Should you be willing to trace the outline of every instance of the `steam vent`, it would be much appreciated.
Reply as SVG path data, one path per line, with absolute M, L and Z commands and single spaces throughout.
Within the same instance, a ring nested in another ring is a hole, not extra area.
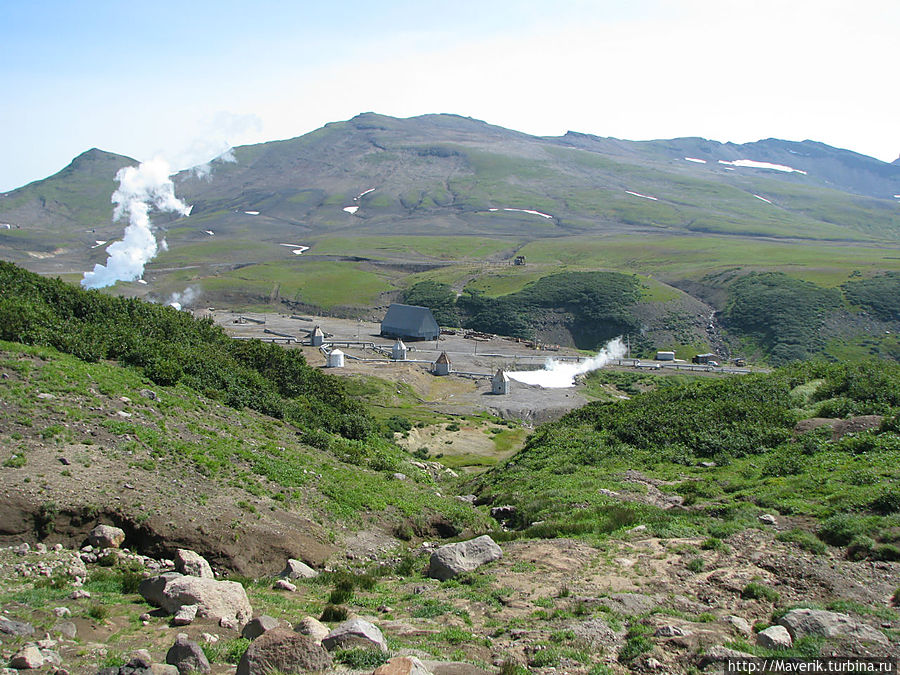
M 403 361 L 407 359 L 408 350 L 406 346 L 402 340 L 398 338 L 396 342 L 392 348 L 392 360 L 397 361 Z
M 327 367 L 332 368 L 344 368 L 344 352 L 338 349 L 335 349 L 329 353 L 327 359 Z
M 321 326 L 316 325 L 310 335 L 311 341 L 311 346 L 316 347 L 322 346 L 325 338 L 324 333 L 320 327 Z

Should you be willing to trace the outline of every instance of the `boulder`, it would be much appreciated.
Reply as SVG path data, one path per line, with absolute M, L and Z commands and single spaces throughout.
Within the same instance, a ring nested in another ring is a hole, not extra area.
M 879 631 L 854 619 L 847 614 L 811 609 L 793 609 L 779 619 L 779 623 L 786 628 L 793 640 L 808 636 L 842 639 L 873 643 L 879 645 L 888 646 L 889 642 L 885 636 Z
M 167 574 L 144 580 L 139 587 L 140 594 L 148 601 L 161 607 L 170 613 L 175 613 L 184 605 L 197 605 L 197 616 L 219 620 L 223 626 L 238 629 L 252 617 L 252 608 L 243 586 L 237 582 L 223 581 L 199 577 Z
M 304 673 L 308 671 L 323 671 L 329 669 L 332 664 L 331 657 L 321 645 L 307 636 L 282 628 L 274 628 L 264 633 L 251 643 L 238 664 L 236 675 L 266 675 L 276 669 L 282 673 L 289 674 Z
M 302 619 L 293 629 L 297 632 L 306 635 L 318 642 L 321 642 L 330 633 L 330 629 L 314 617 L 308 616 Z
M 134 651 L 126 665 L 133 668 L 150 668 L 153 662 L 149 651 L 145 649 L 139 649 Z
M 468 541 L 444 545 L 435 550 L 431 557 L 427 575 L 433 578 L 444 580 L 452 578 L 462 573 L 473 571 L 482 565 L 502 557 L 502 550 L 489 536 L 484 535 Z
M 760 631 L 757 635 L 757 644 L 768 649 L 787 649 L 793 646 L 792 638 L 787 629 L 780 625 L 775 625 Z
M 344 622 L 335 628 L 321 641 L 324 648 L 331 651 L 337 648 L 362 648 L 377 649 L 383 652 L 389 651 L 383 635 L 378 627 L 371 623 L 359 618 L 355 618 Z
M 57 634 L 69 639 L 74 639 L 77 634 L 77 627 L 75 623 L 70 621 L 62 621 L 57 623 L 53 626 L 52 631 Z
M 174 559 L 176 570 L 185 575 L 214 579 L 212 570 L 208 562 L 204 558 L 194 551 L 185 549 L 178 549 Z
M 279 579 L 274 582 L 273 587 L 274 589 L 287 591 L 290 592 L 296 592 L 297 586 L 290 582 L 285 579 Z
M 175 666 L 181 675 L 193 672 L 208 673 L 212 670 L 204 653 L 198 644 L 190 640 L 186 634 L 182 633 L 177 636 L 175 642 L 166 655 L 166 663 Z
M 401 656 L 392 658 L 375 670 L 372 675 L 433 675 L 419 659 L 413 656 Z
M 318 571 L 310 567 L 301 561 L 293 559 L 288 559 L 285 569 L 280 574 L 281 577 L 288 579 L 309 578 L 313 578 L 319 575 Z
M 109 548 L 119 548 L 125 539 L 125 532 L 121 529 L 117 527 L 106 525 L 98 525 L 89 532 L 88 539 L 91 546 L 102 549 Z
M 241 636 L 246 639 L 253 640 L 269 630 L 279 627 L 281 623 L 276 619 L 267 615 L 262 615 L 249 621 L 242 629 Z
M 735 630 L 744 635 L 748 636 L 752 634 L 752 628 L 749 622 L 742 617 L 731 615 L 726 618 L 726 620 Z
M 9 667 L 20 670 L 41 668 L 47 661 L 37 646 L 29 645 L 17 652 L 9 661 Z
M 25 636 L 33 634 L 35 630 L 31 624 L 23 622 L 2 618 L 0 618 L 0 633 L 17 636 Z

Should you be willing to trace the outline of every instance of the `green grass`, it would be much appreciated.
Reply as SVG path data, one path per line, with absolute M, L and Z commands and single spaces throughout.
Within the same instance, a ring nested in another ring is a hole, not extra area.
M 499 239 L 465 236 L 395 236 L 370 236 L 368 237 L 326 237 L 314 240 L 314 245 L 309 253 L 319 255 L 358 255 L 372 257 L 386 256 L 391 257 L 416 255 L 441 260 L 467 260 L 484 258 L 514 246 L 516 242 Z

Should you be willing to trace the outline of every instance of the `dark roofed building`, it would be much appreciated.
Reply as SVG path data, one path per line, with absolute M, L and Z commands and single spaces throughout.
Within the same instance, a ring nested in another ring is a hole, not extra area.
M 418 339 L 427 340 L 436 339 L 440 334 L 440 329 L 429 308 L 425 307 L 393 303 L 389 308 L 381 324 L 381 335 L 387 337 L 394 337 L 406 339 Z

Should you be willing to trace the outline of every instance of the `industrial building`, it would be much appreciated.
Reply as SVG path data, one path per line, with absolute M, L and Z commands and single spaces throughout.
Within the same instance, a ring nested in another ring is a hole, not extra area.
M 416 340 L 434 340 L 440 335 L 440 329 L 429 308 L 425 307 L 395 303 L 390 305 L 381 325 L 381 335 L 385 337 L 391 337 Z

